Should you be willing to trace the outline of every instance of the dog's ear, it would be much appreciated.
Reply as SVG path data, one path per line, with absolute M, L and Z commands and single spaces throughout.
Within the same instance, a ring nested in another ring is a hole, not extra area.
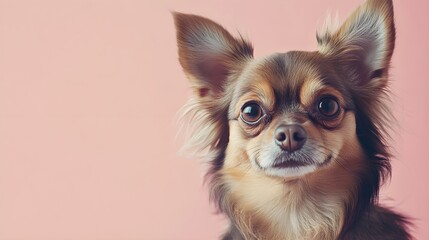
M 340 28 L 332 33 L 328 30 L 324 33 L 318 35 L 319 50 L 321 53 L 332 57 L 338 66 L 341 66 L 346 75 L 353 83 L 361 86 L 368 84 L 378 89 L 382 89 L 386 87 L 388 70 L 395 43 L 395 31 L 393 15 L 393 5 L 391 0 L 367 0 L 364 4 L 359 7 L 345 22 Z
M 242 38 L 237 39 L 233 37 L 220 25 L 208 19 L 198 16 L 179 13 L 173 13 L 177 32 L 177 42 L 178 46 L 179 60 L 189 80 L 194 91 L 194 95 L 183 109 L 182 117 L 188 116 L 193 126 L 195 132 L 192 133 L 185 149 L 195 148 L 202 152 L 209 151 L 204 157 L 212 160 L 214 169 L 222 165 L 223 159 L 221 155 L 228 142 L 229 133 L 228 126 L 227 111 L 229 104 L 228 94 L 225 90 L 234 78 L 243 68 L 246 62 L 253 57 L 253 47 Z
M 201 100 L 213 100 L 221 95 L 229 76 L 241 68 L 246 59 L 252 58 L 253 54 L 253 50 L 252 46 L 241 38 L 237 40 L 233 37 L 220 25 L 208 19 L 199 16 L 179 13 L 173 13 L 177 32 L 177 39 L 179 56 L 179 60 L 193 87 L 197 96 Z

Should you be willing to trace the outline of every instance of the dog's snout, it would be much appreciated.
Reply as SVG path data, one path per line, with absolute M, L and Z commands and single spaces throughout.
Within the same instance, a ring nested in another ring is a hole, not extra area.
M 307 134 L 305 129 L 301 126 L 297 124 L 292 124 L 294 125 L 280 125 L 275 131 L 274 135 L 275 141 L 282 149 L 286 151 L 291 152 L 301 149 L 302 147 L 305 143 L 307 139 Z

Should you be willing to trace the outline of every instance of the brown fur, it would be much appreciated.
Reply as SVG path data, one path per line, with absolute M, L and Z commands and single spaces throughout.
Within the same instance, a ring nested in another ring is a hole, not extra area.
M 236 40 L 224 28 L 210 20 L 199 16 L 174 13 L 176 23 L 180 62 L 191 83 L 195 93 L 184 111 L 196 129 L 188 144 L 204 154 L 211 164 L 208 176 L 211 187 L 211 198 L 217 203 L 218 209 L 231 219 L 231 228 L 222 239 L 315 239 L 319 240 L 344 239 L 412 239 L 407 230 L 407 221 L 404 217 L 377 205 L 378 191 L 383 179 L 390 174 L 389 154 L 386 144 L 386 128 L 390 115 L 386 107 L 388 70 L 394 47 L 395 34 L 392 2 L 388 0 L 368 0 L 337 30 L 318 34 L 319 51 L 278 53 L 259 59 L 253 59 L 253 46 L 241 38 Z M 297 124 L 305 130 L 308 136 L 305 144 L 292 158 L 310 162 L 310 168 L 290 169 L 286 172 L 273 168 L 274 161 L 284 154 L 273 141 L 274 131 L 283 124 Z M 330 96 L 336 99 L 340 107 L 339 113 L 332 119 L 323 118 L 314 108 L 323 96 Z M 265 114 L 257 124 L 250 125 L 240 118 L 243 105 L 250 102 L 256 102 L 261 106 Z

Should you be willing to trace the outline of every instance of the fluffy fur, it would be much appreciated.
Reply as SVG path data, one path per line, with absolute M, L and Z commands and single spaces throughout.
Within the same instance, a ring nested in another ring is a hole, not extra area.
M 207 174 L 211 188 L 211 198 L 217 205 L 219 210 L 228 216 L 231 222 L 229 230 L 223 235 L 222 239 L 314 239 L 321 240 L 344 239 L 411 239 L 407 226 L 408 221 L 405 217 L 377 204 L 379 188 L 382 182 L 390 173 L 389 153 L 386 141 L 387 137 L 386 129 L 391 116 L 386 104 L 388 97 L 388 70 L 394 47 L 395 33 L 392 2 L 388 0 L 367 0 L 338 29 L 316 34 L 320 49 L 315 52 L 294 51 L 285 53 L 277 53 L 258 59 L 253 58 L 253 46 L 242 38 L 233 38 L 223 27 L 208 19 L 194 15 L 174 13 L 179 51 L 179 59 L 194 91 L 193 97 L 185 108 L 185 113 L 195 130 L 188 144 L 204 155 L 211 164 Z M 306 141 L 300 149 L 286 151 L 275 144 L 276 133 L 280 126 L 297 125 L 306 132 Z M 327 118 L 321 115 L 318 105 L 326 97 L 334 99 L 339 109 L 334 117 Z M 256 103 L 262 110 L 258 121 L 251 124 L 243 119 L 244 109 L 250 103 Z M 276 167 L 276 164 L 286 163 L 292 159 L 306 165 L 295 167 Z

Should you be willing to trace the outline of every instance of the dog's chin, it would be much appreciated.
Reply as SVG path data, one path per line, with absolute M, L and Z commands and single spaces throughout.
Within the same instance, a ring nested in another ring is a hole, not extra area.
M 299 157 L 291 158 L 283 155 L 274 158 L 270 160 L 265 159 L 264 164 L 265 165 L 261 165 L 262 162 L 257 162 L 257 166 L 266 174 L 270 176 L 283 178 L 286 179 L 293 179 L 301 177 L 316 171 L 321 168 L 329 164 L 333 157 L 332 155 L 323 156 L 319 156 L 312 159 Z

